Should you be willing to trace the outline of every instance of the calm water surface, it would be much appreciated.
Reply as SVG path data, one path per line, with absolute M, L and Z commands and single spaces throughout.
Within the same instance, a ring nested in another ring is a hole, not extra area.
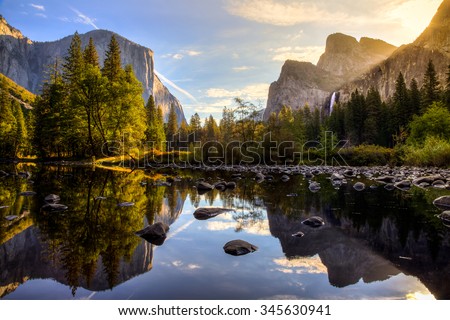
M 187 171 L 174 172 L 184 177 L 170 186 L 154 186 L 150 179 L 154 172 L 135 171 L 131 173 L 89 168 L 48 166 L 30 167 L 3 166 L 5 172 L 31 171 L 32 177 L 10 175 L 0 178 L 0 239 L 0 296 L 4 299 L 398 299 L 450 299 L 450 231 L 434 216 L 439 212 L 431 203 L 436 197 L 450 193 L 442 190 L 414 188 L 406 192 L 398 190 L 388 191 L 381 187 L 357 192 L 352 188 L 353 180 L 336 191 L 325 176 L 314 177 L 323 187 L 317 194 L 309 191 L 307 181 L 301 176 L 292 176 L 290 182 L 283 183 L 275 176 L 274 182 L 254 183 L 252 176 L 237 181 L 237 189 L 223 192 L 213 191 L 200 196 L 194 187 L 196 179 L 203 177 L 214 182 L 221 178 L 231 181 L 230 173 Z M 162 246 L 155 246 L 136 236 L 134 232 L 157 220 L 171 225 L 168 237 Z M 225 243 L 235 239 L 242 239 L 260 247 L 255 253 L 237 257 L 225 254 L 222 248 Z M 196 207 L 215 206 L 231 208 L 236 210 L 202 222 L 193 217 Z M 69 210 L 62 212 L 43 212 L 44 196 L 57 193 Z M 314 230 L 300 223 L 312 215 L 321 216 L 326 222 L 325 226 Z M 122 208 L 116 205 L 125 201 L 135 202 L 135 206 Z M 36 191 L 35 196 L 21 196 L 22 191 Z M 299 230 L 306 234 L 301 239 L 291 236 Z

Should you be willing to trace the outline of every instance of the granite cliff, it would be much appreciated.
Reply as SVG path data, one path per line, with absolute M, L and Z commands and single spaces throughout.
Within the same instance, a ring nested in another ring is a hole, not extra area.
M 265 120 L 273 112 L 278 112 L 282 105 L 289 105 L 295 110 L 306 104 L 319 108 L 328 107 L 330 103 L 330 96 L 337 91 L 340 101 L 346 101 L 355 90 L 365 93 L 372 87 L 378 89 L 383 100 L 389 99 L 395 91 L 395 81 L 401 71 L 407 84 L 415 77 L 420 87 L 429 61 L 432 60 L 441 83 L 445 83 L 450 62 L 450 0 L 444 0 L 429 25 L 413 43 L 397 48 L 383 41 L 362 37 L 359 42 L 353 37 L 338 33 L 330 35 L 327 40 L 325 53 L 321 56 L 314 73 L 306 73 L 304 69 L 296 67 L 302 62 L 287 61 L 282 69 L 279 79 L 271 85 L 265 115 Z M 318 78 L 326 78 L 326 81 L 313 81 Z M 311 95 L 312 91 L 320 94 Z M 310 69 L 316 67 L 311 64 Z M 295 73 L 295 78 L 291 75 Z
M 55 59 L 64 57 L 71 42 L 72 35 L 56 41 L 46 42 L 34 42 L 27 38 L 18 30 L 9 25 L 4 18 L 0 16 L 0 72 L 33 93 L 39 93 L 48 67 L 55 62 Z M 156 104 L 161 106 L 166 120 L 171 104 L 175 105 L 179 123 L 185 118 L 181 104 L 161 82 L 154 72 L 154 58 L 153 51 L 112 32 L 104 30 L 95 30 L 84 34 L 80 35 L 83 47 L 88 44 L 89 38 L 93 38 L 101 63 L 103 62 L 111 36 L 114 34 L 120 46 L 123 65 L 131 64 L 137 77 L 143 86 L 143 96 L 146 101 L 150 95 L 154 96 Z

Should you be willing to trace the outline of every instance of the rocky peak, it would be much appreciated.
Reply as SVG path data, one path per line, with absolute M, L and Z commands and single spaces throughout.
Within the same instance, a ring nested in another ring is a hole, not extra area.
M 339 33 L 335 33 L 327 37 L 325 53 L 321 56 L 317 66 L 337 76 L 341 77 L 345 80 L 349 80 L 357 76 L 368 69 L 372 66 L 382 61 L 388 57 L 395 51 L 396 47 L 381 40 L 364 37 L 358 42 L 354 37 Z
M 429 25 L 424 31 L 416 40 L 414 43 L 414 45 L 422 47 L 433 50 L 438 50 L 450 56 L 450 0 L 444 0 L 438 9 L 435 15 Z
M 17 39 L 27 39 L 28 43 L 32 44 L 31 40 L 28 39 L 24 37 L 20 30 L 17 29 L 9 25 L 6 19 L 1 15 L 0 16 L 0 35 L 10 36 Z

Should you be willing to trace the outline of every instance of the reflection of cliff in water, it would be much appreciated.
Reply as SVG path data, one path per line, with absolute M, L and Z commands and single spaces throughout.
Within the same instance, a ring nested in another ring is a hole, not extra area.
M 327 224 L 319 229 L 313 229 L 300 223 L 307 216 L 292 218 L 287 217 L 276 207 L 270 205 L 267 209 L 271 234 L 279 239 L 283 251 L 288 259 L 294 259 L 298 257 L 306 257 L 319 256 L 323 264 L 327 267 L 330 284 L 340 288 L 357 283 L 361 279 L 367 283 L 386 280 L 390 277 L 399 273 L 410 274 L 420 279 L 435 297 L 439 299 L 450 299 L 450 285 L 442 279 L 450 279 L 450 245 L 448 237 L 444 238 L 437 250 L 430 250 L 430 241 L 424 231 L 418 234 L 410 230 L 403 245 L 399 240 L 399 230 L 395 221 L 387 217 L 383 218 L 380 229 L 375 230 L 366 225 L 354 227 L 351 219 L 347 217 L 338 219 L 332 214 L 324 215 L 311 210 L 310 215 L 321 215 Z M 305 232 L 305 236 L 300 239 L 291 235 L 299 231 Z
M 146 178 L 140 173 L 129 175 L 111 174 L 107 172 L 72 172 L 65 176 L 46 171 L 40 174 L 47 178 L 35 188 L 41 192 L 33 200 L 33 225 L 14 234 L 0 246 L 0 297 L 7 295 L 29 279 L 54 279 L 63 284 L 70 286 L 74 295 L 79 286 L 95 292 L 110 289 L 132 278 L 148 271 L 152 268 L 153 256 L 153 246 L 133 233 L 147 224 L 162 221 L 170 225 L 177 220 L 183 209 L 186 194 L 173 187 L 142 187 L 139 182 Z M 42 204 L 42 196 L 60 189 L 61 198 L 70 209 L 65 212 L 43 212 L 38 209 Z M 122 201 L 133 201 L 135 205 L 129 208 L 119 208 L 117 203 Z M 105 200 L 95 200 L 99 196 L 104 196 Z M 57 184 L 63 182 L 64 189 Z
M 0 288 L 0 296 L 2 297 L 13 291 L 21 284 L 31 279 L 54 279 L 63 284 L 70 285 L 67 280 L 67 271 L 61 268 L 59 256 L 49 260 L 47 253 L 51 251 L 48 243 L 41 241 L 41 236 L 38 228 L 32 226 L 5 243 L 0 248 L 0 263 L 1 267 Z M 151 244 L 143 241 L 137 247 L 129 261 L 121 259 L 118 272 L 117 284 L 122 283 L 130 279 L 151 269 L 153 257 L 153 249 Z M 99 291 L 106 290 L 110 288 L 102 262 L 102 259 L 98 259 L 95 268 L 95 273 L 91 276 L 89 280 L 85 277 L 78 278 L 79 286 L 94 291 Z

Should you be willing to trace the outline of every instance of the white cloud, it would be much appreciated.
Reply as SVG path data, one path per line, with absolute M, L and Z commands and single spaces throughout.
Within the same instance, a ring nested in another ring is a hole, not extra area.
M 95 18 L 91 18 L 82 13 L 78 10 L 74 8 L 70 8 L 77 16 L 78 17 L 74 20 L 75 22 L 84 24 L 89 25 L 96 29 L 99 29 L 95 23 L 96 19 Z
M 37 10 L 41 11 L 45 11 L 45 7 L 42 5 L 41 5 L 30 3 L 30 6 L 36 9 Z
M 277 61 L 281 61 L 283 62 L 287 60 L 292 60 L 312 62 L 312 63 L 316 64 L 320 57 L 325 51 L 325 46 L 309 46 L 303 47 L 298 46 L 294 47 L 282 47 L 268 50 L 273 53 L 272 60 Z
M 46 15 L 42 13 L 36 13 L 35 16 L 38 16 L 43 18 L 47 18 L 47 15 Z
M 201 51 L 191 50 L 181 50 L 177 53 L 170 53 L 162 55 L 162 58 L 172 58 L 176 60 L 181 60 L 186 56 L 190 56 L 192 57 L 201 55 L 202 53 Z
M 232 71 L 239 72 L 247 71 L 253 69 L 254 69 L 254 67 L 246 66 L 241 66 L 239 67 L 235 67 L 231 68 L 234 70 Z
M 220 88 L 211 88 L 207 90 L 207 96 L 211 98 L 232 98 L 239 97 L 247 100 L 266 99 L 268 94 L 268 90 L 270 85 L 266 83 L 258 83 L 254 84 L 248 85 L 241 89 L 231 90 Z
M 227 4 L 225 8 L 230 14 L 244 18 L 252 21 L 280 26 L 290 26 L 306 22 L 327 21 L 331 21 L 342 18 L 343 14 L 336 12 L 329 12 L 319 8 L 315 3 L 307 3 L 295 1 L 282 2 L 273 0 L 228 0 Z

